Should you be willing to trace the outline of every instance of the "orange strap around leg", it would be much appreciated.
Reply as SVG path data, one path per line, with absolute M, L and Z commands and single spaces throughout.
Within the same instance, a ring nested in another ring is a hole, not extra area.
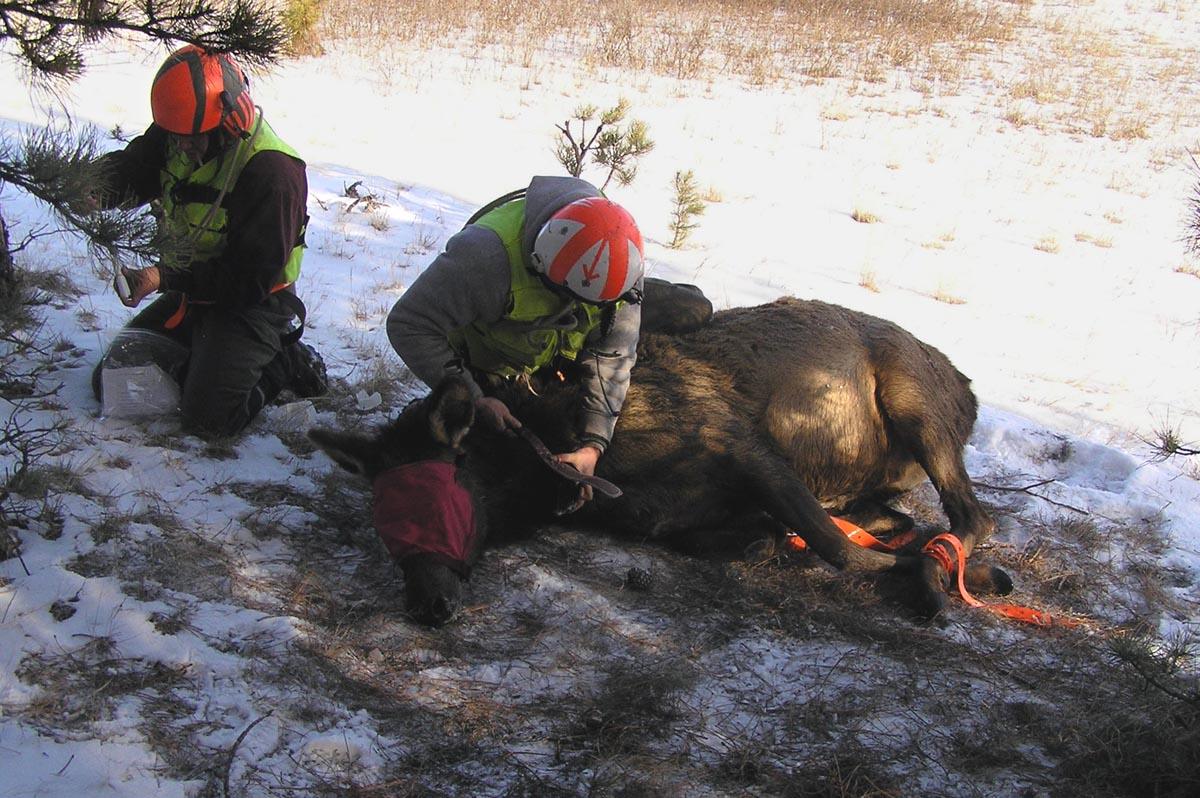
M 986 609 L 1002 616 L 1042 626 L 1056 625 L 1072 627 L 1079 625 L 1072 621 L 1057 619 L 1047 613 L 1015 605 L 984 602 L 974 597 L 966 590 L 964 577 L 965 557 L 961 541 L 955 536 L 948 534 L 940 534 L 929 541 L 923 549 L 923 553 L 938 562 L 952 577 L 956 574 L 959 593 L 967 605 Z M 952 559 L 949 552 L 939 542 L 947 544 L 955 553 L 956 560 Z
M 845 519 L 830 515 L 831 520 L 849 540 L 861 546 L 883 551 L 894 551 L 910 542 L 916 538 L 916 534 L 912 530 L 903 533 L 888 541 L 881 541 L 863 528 Z M 806 542 L 800 537 L 792 533 L 787 538 L 788 543 L 797 550 L 803 550 L 807 548 Z
M 985 602 L 976 598 L 966 589 L 964 573 L 966 557 L 960 540 L 956 536 L 946 533 L 934 537 L 924 546 L 922 553 L 936 560 L 952 578 L 956 576 L 959 594 L 969 606 L 986 609 L 1002 616 L 1041 626 L 1056 625 L 1070 627 L 1078 626 L 1077 622 L 1055 618 L 1048 613 L 1015 605 Z M 865 547 L 892 552 L 916 538 L 916 533 L 910 530 L 887 542 L 881 541 L 861 527 L 841 518 L 831 516 L 831 520 L 851 541 Z M 800 537 L 792 533 L 787 538 L 788 543 L 797 550 L 805 550 L 808 544 Z M 955 558 L 951 557 L 945 546 L 937 545 L 940 541 L 954 550 Z

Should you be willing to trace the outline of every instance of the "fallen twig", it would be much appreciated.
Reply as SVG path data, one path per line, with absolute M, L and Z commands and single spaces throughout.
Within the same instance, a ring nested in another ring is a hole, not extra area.
M 250 723 L 238 736 L 230 748 L 224 774 L 223 791 L 224 798 L 229 798 L 230 794 L 230 776 L 234 760 L 236 756 L 236 752 L 245 738 L 257 725 L 270 716 L 273 713 L 269 711 L 267 713 Z
M 1032 490 L 1052 483 L 1056 480 L 1048 479 L 1021 487 L 1013 487 L 997 486 L 972 480 L 972 485 L 979 488 L 998 492 L 1019 493 L 1024 493 L 1059 507 L 1085 515 L 1092 515 L 1088 511 L 1068 504 L 1051 499 L 1043 495 L 1036 493 Z

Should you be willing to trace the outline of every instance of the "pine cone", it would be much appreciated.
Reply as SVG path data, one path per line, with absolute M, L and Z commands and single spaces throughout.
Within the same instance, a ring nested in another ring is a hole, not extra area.
M 631 567 L 626 574 L 625 585 L 632 590 L 645 591 L 650 590 L 653 585 L 654 579 L 653 575 L 646 569 L 638 567 Z

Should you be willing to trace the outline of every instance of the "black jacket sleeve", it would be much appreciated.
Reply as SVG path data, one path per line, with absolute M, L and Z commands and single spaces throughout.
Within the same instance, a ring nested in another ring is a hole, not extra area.
M 99 160 L 105 184 L 95 193 L 101 208 L 132 207 L 145 204 L 161 196 L 161 184 L 160 173 L 165 164 L 167 143 L 167 132 L 155 125 L 151 125 L 143 134 L 130 141 L 124 149 L 106 153 Z

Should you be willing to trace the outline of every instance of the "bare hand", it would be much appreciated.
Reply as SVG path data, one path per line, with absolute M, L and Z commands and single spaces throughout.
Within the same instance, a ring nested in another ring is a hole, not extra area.
M 475 400 L 476 417 L 483 419 L 493 430 L 501 432 L 512 429 L 513 430 L 521 428 L 522 424 L 510 411 L 504 402 L 496 398 L 485 396 Z
M 585 476 L 593 476 L 596 464 L 601 454 L 600 450 L 592 446 L 584 446 L 573 452 L 556 455 L 556 460 L 570 465 Z M 580 484 L 579 498 L 581 502 L 590 501 L 593 497 L 593 490 L 590 485 Z
M 114 280 L 114 287 L 124 305 L 131 308 L 136 307 L 145 297 L 159 289 L 161 282 L 161 277 L 158 267 L 152 266 L 145 269 L 130 269 L 122 267 Z

